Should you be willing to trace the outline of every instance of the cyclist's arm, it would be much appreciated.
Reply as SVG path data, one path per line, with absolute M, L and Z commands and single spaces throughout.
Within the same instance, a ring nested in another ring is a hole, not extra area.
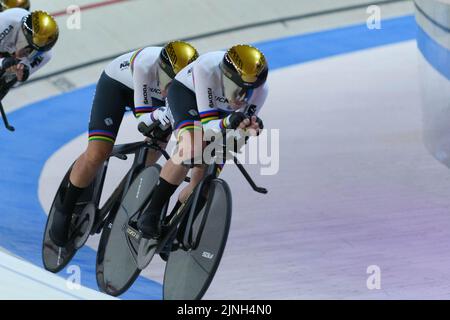
M 141 52 L 136 58 L 133 65 L 133 78 L 134 92 L 135 116 L 139 122 L 143 122 L 149 126 L 156 120 L 152 113 L 159 108 L 165 105 L 164 101 L 155 98 L 151 96 L 150 71 L 150 65 L 145 59 L 145 52 Z
M 218 133 L 221 129 L 221 121 L 219 118 L 219 109 L 215 106 L 214 102 L 211 98 L 211 84 L 212 80 L 210 75 L 210 71 L 205 69 L 202 65 L 196 64 L 193 68 L 193 74 L 194 80 L 195 92 L 197 103 L 197 109 L 198 109 L 202 125 L 204 130 L 212 130 Z
M 138 123 L 143 122 L 148 126 L 149 126 L 158 119 L 155 113 L 157 111 L 165 113 L 166 111 L 165 102 L 161 100 L 152 97 L 151 100 L 151 104 L 147 106 L 144 105 L 135 109 L 135 115 L 137 119 Z
M 208 109 L 201 111 L 199 110 L 200 117 L 203 128 L 206 131 L 211 130 L 215 132 L 219 132 L 224 128 L 223 123 L 223 119 L 219 119 L 219 110 L 214 108 L 208 108 Z
M 20 61 L 20 64 L 22 64 L 28 67 L 28 75 L 25 75 L 25 79 L 21 82 L 25 82 L 29 77 L 47 64 L 52 58 L 52 51 L 48 51 L 48 52 L 39 53 L 34 57 L 32 59 L 26 58 Z
M 254 115 L 256 116 L 258 115 L 266 100 L 268 95 L 268 85 L 266 82 L 264 85 L 256 89 L 252 97 L 249 102 L 250 105 L 255 105 L 256 109 Z
M 250 116 L 257 116 L 261 109 L 267 97 L 268 93 L 268 87 L 266 83 L 261 87 L 256 89 L 253 95 L 248 104 L 249 105 L 253 105 L 255 109 Z M 218 110 L 216 118 L 217 119 L 213 119 L 205 124 L 204 125 L 205 130 L 212 130 L 216 132 L 226 129 L 230 127 L 231 115 L 218 120 L 219 116 Z M 203 117 L 202 120 L 203 123 Z

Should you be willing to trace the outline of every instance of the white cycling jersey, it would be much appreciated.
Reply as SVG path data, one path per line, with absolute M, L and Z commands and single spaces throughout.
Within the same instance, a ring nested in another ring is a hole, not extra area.
M 220 64 L 225 54 L 224 51 L 208 52 L 202 55 L 196 60 L 190 64 L 176 75 L 175 79 L 180 82 L 195 93 L 196 97 L 198 110 L 202 118 L 209 117 L 216 112 L 223 111 L 227 113 L 234 111 L 229 105 L 229 103 L 224 94 L 222 83 L 222 72 L 220 68 Z M 255 106 L 254 115 L 257 115 L 266 100 L 268 93 L 268 87 L 267 83 L 255 89 L 246 106 L 237 111 L 244 111 L 250 106 Z M 221 129 L 221 119 L 213 120 L 203 124 L 206 129 L 210 129 L 216 131 Z
M 0 54 L 6 55 L 5 53 L 11 55 L 16 52 L 16 46 L 20 32 L 22 32 L 22 19 L 31 12 L 21 8 L 13 8 L 0 12 Z M 48 63 L 52 57 L 51 50 L 46 52 L 39 52 L 31 57 L 24 58 L 20 59 L 20 63 L 28 66 L 31 75 Z M 0 66 L 1 64 L 4 58 L 0 58 Z
M 151 123 L 150 113 L 165 103 L 158 84 L 158 60 L 162 47 L 147 47 L 142 49 L 125 54 L 115 59 L 105 68 L 105 72 L 108 76 L 125 85 L 134 91 L 134 95 L 135 113 L 140 121 L 144 121 L 147 125 Z M 158 105 L 153 105 L 153 98 L 159 101 Z

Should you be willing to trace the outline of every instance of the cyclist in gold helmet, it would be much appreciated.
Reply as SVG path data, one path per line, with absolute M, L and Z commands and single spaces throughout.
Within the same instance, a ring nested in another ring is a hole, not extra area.
M 177 150 L 162 168 L 159 181 L 153 192 L 150 205 L 139 219 L 137 227 L 141 231 L 144 238 L 158 238 L 160 234 L 160 228 L 159 224 L 162 208 L 184 179 L 193 166 L 190 184 L 180 192 L 177 206 L 186 201 L 189 195 L 203 176 L 205 159 L 203 153 L 203 137 L 205 132 L 210 131 L 222 133 L 224 129 L 230 129 L 234 135 L 236 129 L 248 130 L 253 135 L 258 135 L 263 128 L 263 121 L 257 116 L 265 101 L 268 93 L 268 88 L 266 81 L 268 74 L 268 64 L 262 52 L 253 46 L 247 45 L 235 45 L 225 52 L 221 51 L 205 53 L 178 74 L 169 89 L 167 101 L 172 117 L 172 123 L 178 142 Z
M 26 10 L 30 10 L 30 1 L 28 0 L 0 0 L 0 11 L 2 11 L 13 8 L 22 8 Z
M 51 50 L 58 40 L 59 32 L 58 26 L 54 18 L 46 12 L 42 11 L 36 11 L 30 12 L 22 8 L 16 7 L 4 11 L 0 13 L 0 75 L 7 71 L 15 73 L 20 82 L 26 81 L 30 75 L 45 65 L 52 57 Z M 19 1 L 1 1 L 2 8 L 13 2 L 19 3 Z
M 112 150 L 125 112 L 127 107 L 133 111 L 139 122 L 143 122 L 149 125 L 156 120 L 160 121 L 164 136 L 168 138 L 171 132 L 170 117 L 165 107 L 165 99 L 169 87 L 176 74 L 198 57 L 197 50 L 187 42 L 181 41 L 171 41 L 163 47 L 148 47 L 122 55 L 114 60 L 106 67 L 97 84 L 89 125 L 88 147 L 75 163 L 72 169 L 67 190 L 62 201 L 61 207 L 57 208 L 50 231 L 50 237 L 56 245 L 63 247 L 66 243 L 70 219 L 78 197 L 82 193 L 84 188 L 88 187 L 95 177 L 98 170 L 109 156 Z M 150 152 L 149 164 L 155 163 L 159 155 L 155 152 Z

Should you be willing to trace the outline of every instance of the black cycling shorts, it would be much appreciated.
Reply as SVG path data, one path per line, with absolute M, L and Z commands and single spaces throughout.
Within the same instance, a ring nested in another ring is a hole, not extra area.
M 134 108 L 134 91 L 125 85 L 118 81 L 113 79 L 103 72 L 96 86 L 96 90 L 91 112 L 89 126 L 89 141 L 104 141 L 114 143 L 127 107 Z
M 137 118 L 143 114 L 152 112 L 157 108 L 166 104 L 162 101 L 152 97 L 152 106 L 142 106 L 134 108 L 134 91 L 120 82 L 110 77 L 104 71 L 97 84 L 96 90 L 91 112 L 89 126 L 89 141 L 104 141 L 114 143 L 116 139 L 123 117 L 127 109 L 131 109 Z
M 178 135 L 185 131 L 190 130 L 201 129 L 201 122 L 197 106 L 196 94 L 183 84 L 175 79 L 174 78 L 169 88 L 167 99 L 167 103 L 174 120 L 173 129 L 178 131 Z

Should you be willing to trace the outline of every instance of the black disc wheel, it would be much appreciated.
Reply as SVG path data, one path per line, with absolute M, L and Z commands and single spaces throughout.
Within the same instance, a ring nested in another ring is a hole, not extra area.
M 53 221 L 53 217 L 57 207 L 61 207 L 61 204 L 64 198 L 69 179 L 71 168 L 70 168 L 63 179 L 58 189 L 49 212 L 45 229 L 42 250 L 42 257 L 44 266 L 46 270 L 56 273 L 62 270 L 71 260 L 79 248 L 86 242 L 95 217 L 95 207 L 89 203 L 92 201 L 93 183 L 85 189 L 77 201 L 72 217 L 71 224 L 69 230 L 69 241 L 65 247 L 59 247 L 52 241 L 49 235 L 49 231 Z
M 216 272 L 226 245 L 231 219 L 231 194 L 228 185 L 222 179 L 213 179 L 209 185 L 209 189 L 206 203 L 196 215 L 190 230 L 184 231 L 192 233 L 190 237 L 193 245 L 191 249 L 187 250 L 181 248 L 176 251 L 170 253 L 166 267 L 164 276 L 163 295 L 165 300 L 196 300 L 201 299 L 208 288 Z
M 106 293 L 113 296 L 117 296 L 125 292 L 133 283 L 139 274 L 140 270 L 137 264 L 137 254 L 139 246 L 139 240 L 137 230 L 131 227 L 137 218 L 136 214 L 144 205 L 148 200 L 154 187 L 158 181 L 161 168 L 156 165 L 145 169 L 137 175 L 124 197 L 115 216 L 110 219 L 105 225 L 103 229 L 97 255 L 96 272 L 98 285 L 101 290 Z

